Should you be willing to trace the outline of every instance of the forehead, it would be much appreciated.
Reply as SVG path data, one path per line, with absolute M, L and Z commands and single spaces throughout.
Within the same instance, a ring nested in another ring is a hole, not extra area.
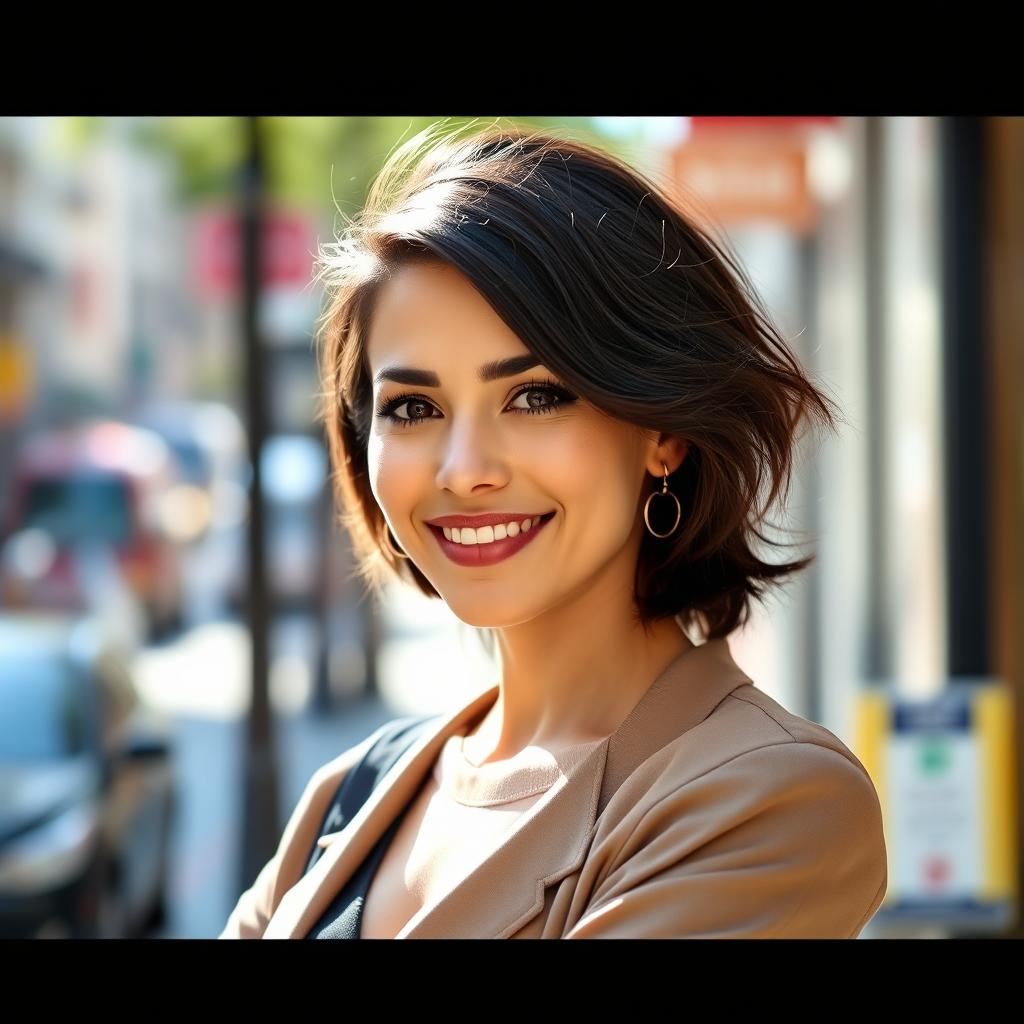
M 393 358 L 417 356 L 422 360 L 442 361 L 472 352 L 475 362 L 482 362 L 488 356 L 516 355 L 526 351 L 526 347 L 465 275 L 447 264 L 430 262 L 400 266 L 380 287 L 375 298 L 366 339 L 366 357 L 372 371 Z

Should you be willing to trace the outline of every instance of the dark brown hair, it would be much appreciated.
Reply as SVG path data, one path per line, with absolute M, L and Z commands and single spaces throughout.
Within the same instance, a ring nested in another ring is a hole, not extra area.
M 680 526 L 665 540 L 644 533 L 635 574 L 636 612 L 643 625 L 675 615 L 688 631 L 695 625 L 707 640 L 726 636 L 748 619 L 750 600 L 810 564 L 815 556 L 776 565 L 760 560 L 753 539 L 781 547 L 759 530 L 772 503 L 788 494 L 799 424 L 812 414 L 834 430 L 839 408 L 815 387 L 769 316 L 739 262 L 681 200 L 617 157 L 591 144 L 521 127 L 446 131 L 441 121 L 395 150 L 371 186 L 365 206 L 333 243 L 320 245 L 318 267 L 329 298 L 317 325 L 322 379 L 321 406 L 340 524 L 348 531 L 359 575 L 379 597 L 382 584 L 395 573 L 435 598 L 438 592 L 410 559 L 396 559 L 382 540 L 386 523 L 371 491 L 367 470 L 367 445 L 373 413 L 372 390 L 364 348 L 376 291 L 394 269 L 413 260 L 441 260 L 464 274 L 529 349 L 574 392 L 613 418 L 686 440 L 687 455 L 668 480 L 683 509 Z M 652 526 L 665 533 L 675 516 L 668 499 L 651 503 Z M 651 477 L 651 490 L 661 490 L 662 478 Z

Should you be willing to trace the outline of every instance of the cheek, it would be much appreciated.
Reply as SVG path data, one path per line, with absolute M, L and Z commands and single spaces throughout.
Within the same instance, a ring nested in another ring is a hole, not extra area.
M 413 499 L 421 485 L 419 476 L 423 471 L 423 458 L 416 458 L 413 446 L 394 443 L 394 439 L 387 436 L 373 434 L 370 438 L 367 449 L 367 469 L 371 490 L 379 505 L 386 510 L 398 509 Z
M 539 486 L 564 509 L 572 542 L 568 550 L 582 564 L 601 562 L 614 555 L 630 539 L 636 524 L 637 448 L 616 432 L 601 429 L 600 425 L 582 422 L 576 428 L 553 431 L 522 449 L 519 460 Z
M 371 432 L 367 447 L 367 471 L 370 488 L 379 505 L 381 504 L 380 481 L 383 458 L 382 444 L 379 437 Z
M 537 443 L 524 451 L 524 457 L 539 477 L 542 472 L 554 495 L 563 495 L 567 502 L 583 499 L 608 512 L 618 505 L 631 510 L 633 502 L 629 492 L 635 485 L 636 474 L 635 470 L 636 454 L 634 448 L 624 443 L 617 433 L 604 430 L 592 422 L 582 421 L 571 429 L 561 429 L 537 438 Z

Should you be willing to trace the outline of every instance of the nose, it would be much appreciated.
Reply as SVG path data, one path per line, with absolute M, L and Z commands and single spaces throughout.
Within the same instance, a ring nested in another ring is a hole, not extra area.
M 438 488 L 460 494 L 471 495 L 480 485 L 502 486 L 508 477 L 507 468 L 496 434 L 476 421 L 466 418 L 449 432 L 444 441 L 436 481 Z

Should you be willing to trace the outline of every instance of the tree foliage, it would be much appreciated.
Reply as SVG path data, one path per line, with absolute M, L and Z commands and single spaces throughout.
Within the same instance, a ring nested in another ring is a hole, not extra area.
M 379 116 L 300 117 L 265 116 L 260 118 L 265 161 L 265 193 L 269 203 L 323 215 L 335 207 L 352 216 L 363 203 L 370 183 L 388 155 L 398 144 L 440 118 Z M 113 118 L 67 118 L 66 138 L 79 148 L 114 130 L 133 145 L 167 155 L 176 170 L 177 199 L 185 205 L 220 201 L 231 202 L 236 198 L 246 142 L 244 118 L 225 116 L 131 118 L 118 126 Z M 605 145 L 616 145 L 598 132 L 589 117 L 507 118 L 514 123 L 568 130 Z M 445 118 L 454 129 L 472 120 L 487 123 L 488 118 Z

